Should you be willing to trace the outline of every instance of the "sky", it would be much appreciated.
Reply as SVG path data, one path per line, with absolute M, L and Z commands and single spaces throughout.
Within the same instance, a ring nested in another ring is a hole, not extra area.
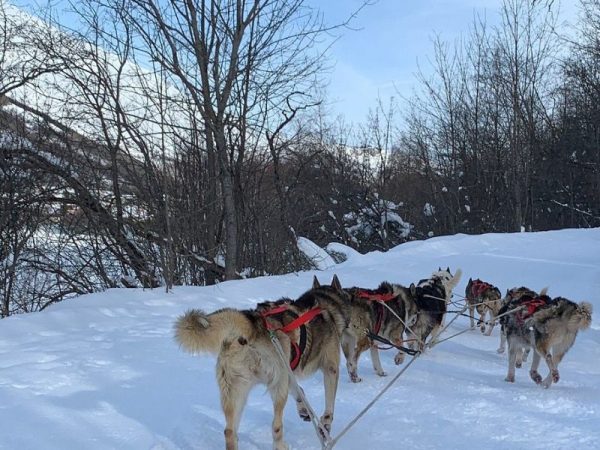
M 416 85 L 416 74 L 419 67 L 427 72 L 433 51 L 432 39 L 439 35 L 443 41 L 452 42 L 466 34 L 476 14 L 485 18 L 488 24 L 498 24 L 500 20 L 499 12 L 503 0 L 378 0 L 361 10 L 352 23 L 353 30 L 346 30 L 333 45 L 331 49 L 332 70 L 328 89 L 329 109 L 335 115 L 343 114 L 346 120 L 355 123 L 364 122 L 370 108 L 374 107 L 379 96 L 386 103 L 390 96 L 400 97 L 409 96 Z M 329 23 L 336 23 L 345 19 L 362 4 L 362 0 L 309 0 L 323 12 L 325 20 Z M 554 6 L 560 5 L 560 21 L 566 29 L 576 16 L 578 0 L 554 0 Z
M 321 11 L 325 23 L 330 25 L 345 22 L 365 1 L 369 4 L 361 9 L 352 20 L 348 29 L 335 31 L 335 40 L 330 49 L 330 72 L 325 75 L 327 102 L 326 111 L 334 117 L 342 115 L 347 123 L 364 123 L 370 109 L 375 107 L 379 96 L 386 105 L 392 95 L 398 100 L 410 96 L 417 85 L 416 74 L 420 68 L 426 74 L 430 69 L 429 61 L 433 54 L 433 37 L 438 36 L 445 42 L 453 42 L 467 34 L 475 16 L 485 17 L 487 23 L 491 25 L 499 24 L 500 18 L 499 13 L 503 0 L 304 0 L 308 5 Z M 576 17 L 579 0 L 538 0 L 550 2 L 560 10 L 559 22 L 564 30 L 571 29 Z M 68 0 L 50 0 L 64 21 L 69 21 Z M 28 7 L 45 5 L 47 0 L 11 0 L 15 5 Z

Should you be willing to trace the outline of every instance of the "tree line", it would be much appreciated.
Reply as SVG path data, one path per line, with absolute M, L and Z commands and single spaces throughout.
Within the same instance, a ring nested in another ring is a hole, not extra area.
M 44 21 L 28 18 L 4 2 L 0 4 L 0 316 L 37 311 L 65 298 L 113 287 L 170 287 L 180 284 L 203 285 L 230 279 L 313 268 L 313 263 L 297 247 L 297 237 L 306 237 L 322 246 L 339 241 L 360 251 L 385 250 L 405 241 L 444 234 L 519 231 L 599 226 L 600 218 L 600 1 L 582 0 L 576 37 L 558 34 L 553 1 L 505 0 L 501 10 L 501 23 L 493 27 L 478 18 L 461 41 L 451 44 L 435 39 L 432 70 L 419 74 L 419 92 L 404 101 L 380 99 L 363 124 L 348 125 L 327 113 L 323 87 L 327 69 L 323 39 L 344 29 L 353 19 L 332 26 L 303 0 L 196 0 L 155 2 L 150 0 L 77 2 L 78 27 L 68 28 L 56 22 L 48 10 Z

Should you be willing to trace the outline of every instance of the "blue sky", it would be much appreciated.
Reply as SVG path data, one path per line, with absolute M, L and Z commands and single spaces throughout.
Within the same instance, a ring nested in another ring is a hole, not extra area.
M 424 71 L 428 69 L 433 50 L 432 38 L 437 34 L 445 41 L 452 42 L 467 32 L 476 13 L 485 16 L 489 25 L 498 23 L 501 0 L 380 0 L 361 11 L 353 23 L 354 31 L 347 30 L 331 48 L 331 56 L 334 67 L 329 77 L 329 110 L 334 114 L 343 114 L 347 121 L 363 122 L 379 95 L 386 103 L 390 96 L 409 95 L 416 84 L 415 74 L 419 64 Z M 361 0 L 310 0 L 312 4 L 321 9 L 328 23 L 340 22 L 361 4 Z M 575 17 L 577 0 L 563 0 L 561 6 L 561 20 L 571 21 Z
M 498 24 L 502 0 L 369 0 L 371 4 L 363 9 L 351 23 L 353 30 L 340 31 L 338 38 L 330 50 L 331 72 L 324 77 L 328 82 L 328 101 L 326 110 L 335 116 L 343 115 L 347 122 L 361 123 L 365 121 L 370 108 L 375 107 L 378 96 L 386 104 L 391 96 L 398 98 L 409 95 L 417 85 L 415 76 L 419 66 L 426 72 L 430 69 L 429 59 L 433 54 L 432 38 L 438 34 L 444 41 L 451 42 L 466 34 L 476 14 L 485 17 L 488 24 Z M 357 10 L 364 0 L 306 0 L 308 4 L 322 11 L 326 23 L 333 24 L 346 20 L 352 12 Z M 559 6 L 561 11 L 560 21 L 573 23 L 579 0 L 537 0 L 542 1 L 553 1 L 554 7 Z M 68 0 L 50 0 L 57 9 L 63 22 L 68 22 L 69 16 L 64 9 Z M 44 5 L 48 0 L 11 0 L 15 4 L 22 6 Z

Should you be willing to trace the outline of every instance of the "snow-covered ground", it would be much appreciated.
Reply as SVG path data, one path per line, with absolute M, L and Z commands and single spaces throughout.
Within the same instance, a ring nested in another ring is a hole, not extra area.
M 550 294 L 595 304 L 593 328 L 582 332 L 561 365 L 561 381 L 546 391 L 530 381 L 526 368 L 518 369 L 516 383 L 505 383 L 506 356 L 497 354 L 499 328 L 489 338 L 474 330 L 442 343 L 416 360 L 412 366 L 336 446 L 340 449 L 465 449 L 588 449 L 599 448 L 600 432 L 600 229 L 515 234 L 459 235 L 403 244 L 388 252 L 359 255 L 351 251 L 347 261 L 317 274 L 325 282 L 336 272 L 344 285 L 376 286 L 382 279 L 407 284 L 429 275 L 438 266 L 463 269 L 463 278 L 455 292 L 462 294 L 469 276 L 482 278 L 499 286 L 503 292 L 509 287 L 525 285 L 535 289 L 549 286 Z M 171 337 L 174 318 L 192 306 L 210 311 L 227 305 L 245 309 L 262 300 L 299 295 L 311 286 L 312 272 L 287 275 L 229 282 L 206 288 L 180 287 L 168 295 L 162 290 L 113 290 L 60 303 L 41 313 L 11 317 L 0 322 L 0 449 L 219 449 L 224 447 L 222 415 L 214 372 L 214 356 L 192 356 L 181 351 Z M 392 352 L 384 352 L 381 359 L 389 376 L 381 379 L 373 373 L 367 351 L 358 367 L 364 382 L 352 384 L 342 366 L 333 430 L 335 436 L 401 368 L 394 366 Z M 250 396 L 240 427 L 240 449 L 271 449 L 271 399 L 263 387 L 257 387 Z M 300 421 L 291 400 L 285 411 L 285 436 L 293 449 L 320 449 L 311 424 Z M 309 400 L 320 415 L 323 405 L 322 377 L 317 374 L 301 381 Z M 450 335 L 468 327 L 468 318 L 460 317 L 445 334 Z

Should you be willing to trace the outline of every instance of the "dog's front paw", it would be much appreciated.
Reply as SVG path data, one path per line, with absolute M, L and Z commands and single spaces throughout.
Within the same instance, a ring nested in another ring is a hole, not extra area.
M 403 353 L 399 353 L 394 357 L 394 361 L 396 365 L 399 365 L 403 363 L 405 358 L 405 356 Z
M 516 361 L 515 363 L 515 367 L 517 368 L 521 368 L 522 366 L 522 362 L 520 361 Z
M 555 369 L 551 371 L 552 377 L 552 381 L 557 384 L 560 379 L 559 373 L 557 369 Z
M 536 371 L 535 370 L 531 370 L 530 372 L 530 376 L 533 381 L 537 384 L 539 384 L 542 382 L 542 378 L 540 374 Z
M 515 376 L 513 375 L 508 375 L 505 377 L 505 381 L 507 382 L 514 383 L 515 381 Z
M 504 347 L 500 347 L 497 349 L 497 353 L 502 354 L 505 352 L 505 348 Z
M 376 374 L 381 377 L 383 377 L 387 376 L 387 373 L 386 372 L 382 370 L 378 370 L 377 372 L 376 370 Z

